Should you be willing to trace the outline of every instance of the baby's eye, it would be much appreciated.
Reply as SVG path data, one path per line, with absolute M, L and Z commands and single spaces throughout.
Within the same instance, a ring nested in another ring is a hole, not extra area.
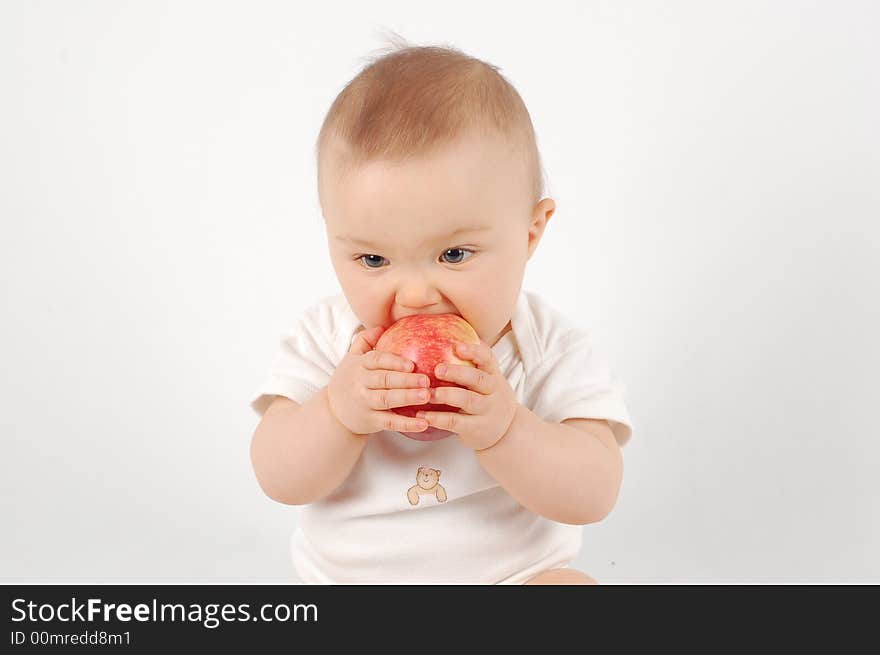
M 359 260 L 368 268 L 379 268 L 383 266 L 385 261 L 386 261 L 384 257 L 376 255 L 370 254 L 359 256 Z
M 461 248 L 452 248 L 446 250 L 441 256 L 441 260 L 447 263 L 456 264 L 464 261 L 474 254 L 472 250 Z

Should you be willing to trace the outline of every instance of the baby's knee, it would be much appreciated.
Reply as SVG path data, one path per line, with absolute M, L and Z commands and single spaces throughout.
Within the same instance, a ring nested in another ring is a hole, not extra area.
M 528 580 L 525 584 L 530 585 L 595 585 L 599 584 L 596 580 L 586 574 L 575 569 L 567 568 L 557 568 L 548 570 L 541 573 Z

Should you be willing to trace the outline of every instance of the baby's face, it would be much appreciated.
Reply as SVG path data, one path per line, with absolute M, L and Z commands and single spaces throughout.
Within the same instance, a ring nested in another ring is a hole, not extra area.
M 333 177 L 332 156 L 328 156 L 321 196 L 332 263 L 350 306 L 367 329 L 379 325 L 387 327 L 402 317 L 415 314 L 457 313 L 471 324 L 483 342 L 493 346 L 508 327 L 522 283 L 525 266 L 554 208 L 553 200 L 545 199 L 534 207 L 524 161 L 502 139 L 466 138 L 430 157 L 401 162 L 370 162 L 338 179 Z

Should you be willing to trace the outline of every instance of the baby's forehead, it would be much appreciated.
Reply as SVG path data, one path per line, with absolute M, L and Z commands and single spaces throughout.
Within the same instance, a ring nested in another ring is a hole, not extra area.
M 495 144 L 471 142 L 439 151 L 428 156 L 394 160 L 373 160 L 344 172 L 325 187 L 322 202 L 325 218 L 335 231 L 357 233 L 350 236 L 379 233 L 391 238 L 403 229 L 411 233 L 417 232 L 425 238 L 439 237 L 452 231 L 501 229 L 510 219 L 511 214 L 529 210 L 529 187 L 524 166 L 500 155 Z
M 531 178 L 528 163 L 520 145 L 503 135 L 472 133 L 447 142 L 434 145 L 421 151 L 403 154 L 367 156 L 356 153 L 339 138 L 330 138 L 322 150 L 319 165 L 320 175 L 332 185 L 350 184 L 351 180 L 364 179 L 367 183 L 379 179 L 396 178 L 402 182 L 408 179 L 429 176 L 437 187 L 471 185 L 479 187 L 496 184 L 512 185 L 530 184 Z

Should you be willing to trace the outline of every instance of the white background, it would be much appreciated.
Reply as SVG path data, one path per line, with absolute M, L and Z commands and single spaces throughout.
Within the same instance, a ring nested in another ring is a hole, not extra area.
M 394 30 L 415 45 L 451 45 L 500 67 L 529 106 L 557 210 L 524 282 L 594 333 L 626 388 L 636 433 L 624 449 L 625 477 L 618 505 L 605 522 L 584 526 L 584 547 L 574 565 L 604 583 L 880 582 L 880 444 L 875 416 L 878 404 L 880 157 L 878 83 L 880 12 L 873 2 L 316 2 L 6 2 L 0 4 L 0 259 L 1 323 L 0 582 L 287 582 L 295 580 L 287 550 L 297 511 L 263 496 L 251 469 L 248 446 L 257 419 L 247 404 L 267 373 L 281 334 L 308 304 L 339 289 L 328 259 L 315 186 L 314 142 L 330 102 Z

